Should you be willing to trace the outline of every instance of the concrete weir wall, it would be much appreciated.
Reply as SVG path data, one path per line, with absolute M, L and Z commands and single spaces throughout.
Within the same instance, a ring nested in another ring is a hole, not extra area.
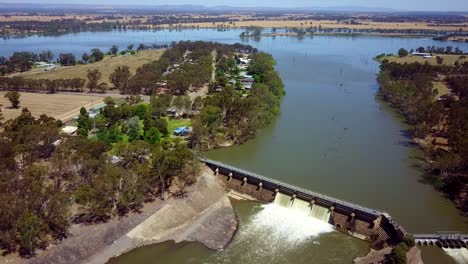
M 266 203 L 273 202 L 278 192 L 330 209 L 331 215 L 329 221 L 339 231 L 370 242 L 372 248 L 377 249 L 381 249 L 399 243 L 406 233 L 402 227 L 397 225 L 390 215 L 371 209 L 316 193 L 259 175 L 215 161 L 206 159 L 199 159 L 204 163 L 226 182 L 227 186 L 235 191 L 255 197 L 258 201 Z

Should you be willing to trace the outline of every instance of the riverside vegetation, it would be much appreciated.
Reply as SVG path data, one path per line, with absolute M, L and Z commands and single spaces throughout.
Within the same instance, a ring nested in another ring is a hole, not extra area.
M 63 123 L 45 115 L 35 119 L 26 107 L 18 117 L 1 123 L 0 144 L 0 246 L 4 253 L 16 252 L 25 257 L 33 257 L 38 249 L 46 249 L 51 242 L 57 243 L 67 238 L 69 226 L 73 223 L 98 223 L 139 210 L 145 202 L 164 198 L 169 186 L 176 184 L 178 191 L 170 194 L 183 198 L 185 187 L 195 182 L 199 169 L 194 153 L 190 148 L 212 148 L 225 141 L 241 143 L 252 137 L 257 129 L 269 123 L 278 114 L 280 100 L 284 93 L 283 83 L 274 69 L 275 62 L 271 55 L 257 51 L 249 46 L 199 42 L 180 42 L 165 51 L 160 60 L 144 65 L 132 76 L 126 72 L 124 65 L 112 77 L 117 90 L 130 95 L 125 102 L 117 102 L 109 96 L 104 101 L 106 105 L 93 119 L 83 107 L 77 119 L 78 136 L 67 136 L 59 133 Z M 250 91 L 225 83 L 226 75 L 239 79 L 237 62 L 242 54 L 249 54 L 252 62 L 247 69 L 255 81 Z M 172 136 L 169 128 L 174 120 L 167 115 L 172 105 L 183 115 L 192 118 L 193 131 L 187 139 Z M 188 94 L 203 87 L 207 87 L 207 93 L 192 100 Z M 141 93 L 151 95 L 150 102 L 141 102 Z M 162 83 L 167 83 L 165 93 L 159 93 Z
M 429 161 L 429 169 L 431 174 L 426 178 L 453 201 L 465 214 L 468 210 L 468 107 L 468 62 L 456 63 L 449 65 L 439 63 L 432 65 L 427 62 L 423 64 L 417 62 L 401 64 L 394 62 L 383 59 L 378 79 L 381 86 L 380 91 L 382 98 L 401 112 L 409 124 L 413 126 L 413 137 L 422 147 Z M 449 88 L 446 94 L 440 95 L 438 90 L 434 88 L 434 82 L 442 82 Z M 418 48 L 419 52 L 432 52 L 443 51 L 446 55 L 448 49 L 430 49 Z M 400 57 L 408 56 L 408 52 L 400 51 Z M 457 49 L 457 50 L 458 55 L 463 53 Z

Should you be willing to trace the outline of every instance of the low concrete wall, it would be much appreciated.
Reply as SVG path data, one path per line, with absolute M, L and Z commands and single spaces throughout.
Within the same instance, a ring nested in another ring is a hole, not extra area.
M 247 194 L 256 198 L 261 202 L 268 203 L 273 201 L 277 192 L 292 196 L 302 200 L 308 201 L 317 205 L 331 209 L 331 215 L 329 223 L 335 226 L 337 230 L 353 236 L 370 242 L 373 249 L 381 249 L 400 242 L 406 233 L 403 229 L 398 226 L 389 215 L 381 212 L 319 194 L 294 186 L 271 179 L 221 163 L 215 161 L 204 159 L 200 159 L 226 182 L 226 186 L 238 192 Z

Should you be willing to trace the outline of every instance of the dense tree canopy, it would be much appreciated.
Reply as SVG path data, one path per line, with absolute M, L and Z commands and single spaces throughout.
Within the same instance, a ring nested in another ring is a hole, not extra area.
M 438 188 L 445 192 L 449 197 L 456 201 L 457 205 L 464 211 L 468 210 L 468 199 L 462 195 L 468 187 L 466 175 L 468 171 L 468 108 L 467 87 L 468 63 L 461 64 L 451 66 L 422 64 L 417 63 L 403 64 L 384 62 L 381 66 L 381 71 L 378 78 L 380 85 L 380 93 L 385 101 L 398 109 L 406 118 L 409 123 L 414 126 L 413 133 L 414 138 L 426 140 L 431 139 L 430 144 L 424 148 L 430 161 L 430 169 L 439 176 L 433 180 Z M 438 98 L 439 91 L 434 89 L 433 82 L 438 81 L 443 75 L 450 90 L 450 93 Z M 449 145 L 441 149 L 436 142 L 437 137 L 446 139 Z M 451 47 L 444 52 L 452 52 Z M 418 52 L 426 51 L 423 47 Z

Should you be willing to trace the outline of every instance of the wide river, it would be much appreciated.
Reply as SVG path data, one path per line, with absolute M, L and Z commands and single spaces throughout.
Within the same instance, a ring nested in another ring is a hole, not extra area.
M 378 85 L 376 81 L 379 66 L 372 58 L 381 53 L 396 53 L 399 48 L 403 47 L 408 49 L 431 45 L 440 46 L 452 45 L 468 51 L 468 44 L 461 43 L 437 42 L 424 38 L 351 37 L 318 36 L 305 38 L 289 37 L 270 37 L 243 42 L 272 54 L 277 61 L 277 68 L 285 84 L 287 94 L 283 99 L 280 116 L 273 124 L 259 133 L 256 138 L 243 145 L 209 152 L 205 156 L 254 172 L 327 195 L 388 212 L 410 232 L 419 233 L 453 230 L 468 232 L 467 218 L 461 216 L 451 203 L 423 181 L 421 154 L 408 137 L 408 128 L 394 111 L 385 106 L 376 96 Z M 231 245 L 223 251 L 213 252 L 197 243 L 166 243 L 140 248 L 110 261 L 114 263 L 350 263 L 353 258 L 367 253 L 368 247 L 366 243 L 333 231 L 322 223 L 301 217 L 275 207 L 243 202 L 234 204 L 240 219 L 240 230 Z M 56 54 L 63 52 L 72 52 L 80 56 L 84 52 L 96 47 L 106 50 L 114 43 L 122 48 L 130 44 L 160 44 L 183 40 L 202 40 L 229 43 L 242 42 L 239 37 L 240 31 L 186 30 L 182 31 L 120 31 L 70 34 L 56 37 L 40 37 L 34 36 L 22 39 L 1 40 L 0 55 L 9 55 L 14 51 L 39 51 L 50 49 Z M 423 248 L 423 259 L 425 263 L 455 263 L 453 259 L 438 248 Z

